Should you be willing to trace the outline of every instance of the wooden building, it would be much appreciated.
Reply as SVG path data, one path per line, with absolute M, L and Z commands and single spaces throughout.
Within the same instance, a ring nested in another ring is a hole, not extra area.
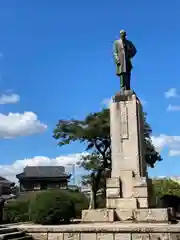
M 0 195 L 7 195 L 11 194 L 12 190 L 13 186 L 14 188 L 15 183 L 8 180 L 3 177 L 0 177 Z
M 20 190 L 21 192 L 28 191 L 43 190 L 47 189 L 62 188 L 67 188 L 68 182 L 71 176 L 71 175 L 65 173 L 65 168 L 61 166 L 28 166 L 24 168 L 24 172 L 21 173 L 15 176 L 18 178 L 20 186 Z

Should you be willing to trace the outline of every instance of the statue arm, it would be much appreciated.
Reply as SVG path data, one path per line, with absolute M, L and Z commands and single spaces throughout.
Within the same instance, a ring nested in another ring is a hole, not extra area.
M 113 53 L 114 59 L 116 64 L 120 62 L 118 55 L 117 45 L 115 41 L 113 47 Z
M 137 51 L 136 48 L 132 42 L 130 42 L 130 50 L 129 54 L 130 56 L 128 57 L 132 58 L 136 55 Z

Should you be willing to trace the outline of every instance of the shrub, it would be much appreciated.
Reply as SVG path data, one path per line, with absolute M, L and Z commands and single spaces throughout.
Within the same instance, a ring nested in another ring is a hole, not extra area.
M 31 201 L 30 210 L 30 218 L 34 223 L 45 224 L 59 224 L 60 222 L 64 223 L 68 223 L 71 219 L 71 218 L 75 217 L 75 207 L 74 202 L 70 197 L 70 195 L 68 191 L 64 190 L 58 190 L 60 189 L 56 190 L 49 190 L 39 193 L 33 201 Z
M 32 221 L 36 223 L 45 224 L 56 224 L 62 222 L 68 223 L 71 218 L 81 218 L 81 210 L 88 208 L 89 202 L 88 198 L 82 193 L 77 191 L 69 190 L 63 190 L 57 189 L 55 190 L 49 190 L 34 192 L 29 192 L 21 194 L 17 199 L 12 200 L 5 204 L 4 211 L 4 219 L 6 223 L 10 223 L 28 221 Z
M 75 218 L 81 218 L 81 213 L 82 209 L 87 209 L 89 205 L 89 200 L 83 193 L 76 191 L 68 190 L 70 191 L 67 191 L 69 195 L 70 199 L 72 199 L 73 203 L 74 201 L 75 209 Z
M 29 201 L 24 201 L 12 200 L 10 201 L 4 205 L 3 215 L 3 219 L 5 223 L 9 223 L 22 222 L 29 221 L 29 213 L 28 215 L 29 209 Z
M 30 220 L 29 213 L 29 209 L 30 203 L 34 198 L 35 200 L 36 196 L 39 192 L 35 192 L 37 191 L 33 192 L 26 192 L 22 193 L 15 199 L 9 200 L 9 201 L 5 203 L 3 213 L 3 221 L 6 223 L 11 223 L 28 221 Z
M 165 179 L 155 179 L 151 182 L 153 183 L 152 188 L 153 188 L 152 192 L 152 196 L 151 196 L 153 201 L 153 205 L 156 207 L 161 207 L 162 202 L 161 200 L 165 197 L 163 196 L 175 196 L 180 197 L 180 185 L 179 183 L 167 178 Z M 168 198 L 166 197 L 165 198 L 163 201 Z M 176 198 L 171 198 L 174 199 Z
M 159 195 L 157 196 L 161 197 L 165 195 L 170 195 L 179 196 L 180 198 L 180 185 L 179 183 L 174 181 L 170 179 L 157 179 L 159 180 L 155 180 L 154 179 L 153 184 L 155 195 Z
M 30 201 L 37 198 L 35 197 L 40 193 L 42 192 L 40 191 L 32 191 L 28 192 L 24 192 L 19 195 L 16 199 L 19 201 Z

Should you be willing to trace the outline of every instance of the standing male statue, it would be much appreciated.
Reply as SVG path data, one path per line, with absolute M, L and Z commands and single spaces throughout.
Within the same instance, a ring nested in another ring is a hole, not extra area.
M 114 47 L 113 52 L 114 58 L 116 65 L 116 75 L 120 77 L 120 86 L 122 90 L 122 91 L 131 89 L 130 85 L 131 73 L 132 67 L 131 58 L 133 58 L 137 52 L 135 47 L 132 42 L 126 39 L 126 32 L 123 30 L 121 30 L 120 33 L 120 39 L 116 40 L 114 43 Z

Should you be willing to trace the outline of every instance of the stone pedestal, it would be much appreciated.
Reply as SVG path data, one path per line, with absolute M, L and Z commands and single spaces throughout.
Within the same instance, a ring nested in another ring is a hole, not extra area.
M 144 222 L 152 223 L 154 222 L 161 223 L 166 222 L 170 222 L 174 220 L 174 214 L 172 210 L 173 209 L 160 209 L 156 208 L 152 209 L 148 208 L 137 209 L 127 208 L 122 209 L 120 208 L 110 209 L 104 208 L 106 209 L 101 209 L 83 210 L 82 213 L 82 222 L 106 222 L 123 221 Z M 118 204 L 117 207 L 119 207 Z
M 155 221 L 159 222 L 168 221 L 173 218 L 173 212 L 166 209 L 150 209 L 150 202 L 148 186 L 149 182 L 144 154 L 144 118 L 141 103 L 135 94 L 131 91 L 126 91 L 122 94 L 116 95 L 110 105 L 110 122 L 111 140 L 112 162 L 112 167 L 111 178 L 107 179 L 106 188 L 106 209 L 101 211 L 97 210 L 87 210 L 83 211 L 82 220 L 85 221 L 99 221 L 100 219 L 103 221 L 113 221 L 117 220 L 124 221 L 130 220 L 137 221 L 143 221 L 150 222 Z
M 89 210 L 83 210 L 82 213 L 82 221 L 85 222 L 113 222 L 115 220 L 114 215 L 114 210 L 112 209 L 93 209 Z
M 110 109 L 110 115 L 112 159 L 112 168 L 111 179 L 107 179 L 107 201 L 106 208 L 113 208 L 124 209 L 149 208 L 148 196 L 148 192 L 147 175 L 146 164 L 144 158 L 144 135 L 143 137 L 144 129 L 144 124 L 142 107 L 140 101 L 132 91 L 127 91 L 123 94 L 120 94 L 115 96 L 111 104 Z
M 112 159 L 112 171 L 111 176 L 114 177 L 120 176 L 121 170 L 132 170 L 134 174 L 138 176 L 145 177 L 147 173 L 146 172 L 146 165 L 144 161 L 144 137 L 143 135 L 144 123 L 142 107 L 140 101 L 132 91 L 127 91 L 123 94 L 120 94 L 115 96 L 112 101 L 110 107 L 110 125 L 111 137 Z

